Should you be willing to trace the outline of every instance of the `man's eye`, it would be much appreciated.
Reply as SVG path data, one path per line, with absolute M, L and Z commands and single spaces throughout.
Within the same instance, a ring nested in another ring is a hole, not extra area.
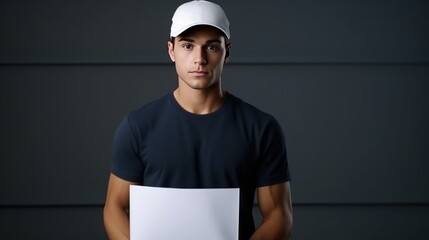
M 191 49 L 192 47 L 192 45 L 190 44 L 184 44 L 181 46 L 185 49 Z
M 218 46 L 214 45 L 210 45 L 206 48 L 210 51 L 216 51 L 220 48 Z

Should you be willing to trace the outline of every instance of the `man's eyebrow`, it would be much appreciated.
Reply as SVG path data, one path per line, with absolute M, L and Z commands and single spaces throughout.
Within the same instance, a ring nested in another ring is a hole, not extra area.
M 179 42 L 183 41 L 188 42 L 196 42 L 192 39 L 186 38 L 181 38 L 177 41 Z
M 217 39 L 214 39 L 206 41 L 207 44 L 214 43 L 222 43 L 221 40 Z
M 212 40 L 208 40 L 207 39 L 206 44 L 217 43 L 222 43 L 221 40 L 217 39 L 210 39 Z M 188 38 L 181 38 L 177 41 L 179 42 L 183 42 L 181 41 L 188 42 L 195 42 L 195 40 Z

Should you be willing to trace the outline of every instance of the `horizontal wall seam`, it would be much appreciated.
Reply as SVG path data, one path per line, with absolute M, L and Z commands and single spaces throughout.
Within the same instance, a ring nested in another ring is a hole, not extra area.
M 354 65 L 363 66 L 361 65 L 375 66 L 386 65 L 390 66 L 411 65 L 416 66 L 420 66 L 429 65 L 429 62 L 231 62 L 226 64 L 226 66 L 253 66 L 257 65 L 264 66 L 294 65 L 343 65 L 345 66 Z M 35 63 L 0 63 L 0 67 L 18 66 L 22 66 L 24 67 L 29 66 L 33 67 L 54 66 L 173 66 L 173 63 L 165 62 L 142 63 L 132 62 L 105 62 L 107 63 L 99 62 L 87 62 L 75 63 L 71 62 L 67 63 L 63 62 L 53 63 L 54 62 L 39 63 L 33 62 Z
M 386 203 L 376 202 L 378 203 L 293 203 L 293 207 L 429 207 L 429 202 L 419 202 L 415 203 L 411 202 L 395 203 L 384 202 Z M 105 204 L 20 204 L 12 205 L 4 204 L 0 206 L 0 208 L 102 208 Z M 254 206 L 258 206 L 255 203 Z

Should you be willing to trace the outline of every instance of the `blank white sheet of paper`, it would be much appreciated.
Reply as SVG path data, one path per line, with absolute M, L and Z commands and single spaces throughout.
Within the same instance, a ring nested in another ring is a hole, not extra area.
M 239 188 L 221 188 L 199 189 L 165 188 L 138 186 L 132 185 L 130 188 L 130 234 L 131 240 L 170 240 L 174 239 L 199 240 L 238 240 L 239 212 Z

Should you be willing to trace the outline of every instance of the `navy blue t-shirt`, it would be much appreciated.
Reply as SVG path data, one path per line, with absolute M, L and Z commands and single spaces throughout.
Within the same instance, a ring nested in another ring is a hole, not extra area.
M 125 180 L 138 183 L 147 186 L 181 188 L 240 188 L 240 218 L 239 229 L 240 239 L 249 239 L 255 229 L 252 212 L 255 188 L 289 181 L 290 177 L 287 160 L 285 142 L 281 128 L 278 123 L 272 116 L 261 111 L 231 94 L 227 93 L 220 108 L 212 113 L 201 115 L 191 113 L 183 109 L 177 102 L 171 92 L 165 96 L 146 105 L 135 111 L 129 113 L 120 124 L 114 136 L 112 173 Z

